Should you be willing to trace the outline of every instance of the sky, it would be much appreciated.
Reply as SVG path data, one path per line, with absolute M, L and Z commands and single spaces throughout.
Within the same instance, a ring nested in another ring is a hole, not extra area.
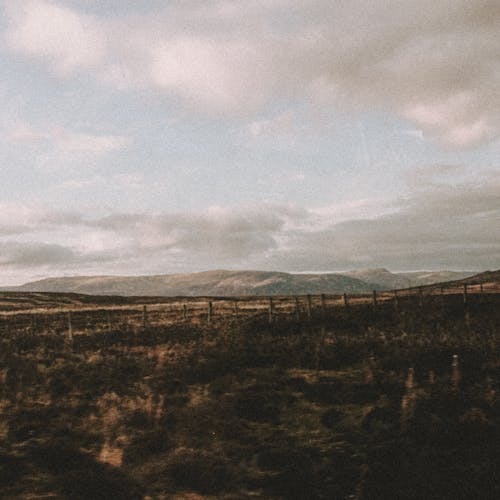
M 494 0 L 151 0 L 0 0 L 0 285 L 10 285 L 50 276 L 108 274 L 167 274 L 219 269 L 256 269 L 301 272 L 338 271 L 382 267 L 394 270 L 481 270 L 500 269 L 500 2 Z

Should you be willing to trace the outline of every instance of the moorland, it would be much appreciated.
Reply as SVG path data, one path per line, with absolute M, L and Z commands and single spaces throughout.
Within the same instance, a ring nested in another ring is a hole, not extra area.
M 3 292 L 0 297 L 0 498 L 144 498 L 387 499 L 391 498 L 420 499 L 500 498 L 500 298 L 496 273 L 444 285 L 361 296 L 288 296 L 227 298 L 95 297 L 72 294 Z

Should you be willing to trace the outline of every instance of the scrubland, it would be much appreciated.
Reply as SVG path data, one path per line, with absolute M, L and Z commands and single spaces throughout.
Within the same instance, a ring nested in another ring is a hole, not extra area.
M 375 309 L 369 302 L 323 310 L 271 317 L 265 313 L 247 317 L 229 312 L 208 322 L 197 318 L 173 324 L 135 324 L 114 322 L 95 328 L 69 338 L 64 326 L 44 329 L 40 311 L 36 326 L 17 327 L 4 318 L 0 349 L 0 498 L 138 498 L 392 499 L 500 498 L 500 295 L 469 295 L 466 307 L 460 294 L 427 297 L 422 301 L 410 297 L 380 302 Z

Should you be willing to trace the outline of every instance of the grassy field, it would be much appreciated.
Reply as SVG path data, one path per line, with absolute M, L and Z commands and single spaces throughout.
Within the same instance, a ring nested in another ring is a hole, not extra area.
M 301 297 L 297 311 L 295 298 L 274 298 L 270 322 L 268 299 L 247 299 L 238 303 L 213 299 L 146 299 L 43 295 L 5 296 L 0 328 L 0 498 L 134 498 L 397 499 L 500 498 L 500 296 L 494 293 L 470 294 L 465 305 L 462 293 L 440 294 L 438 288 L 423 297 L 388 294 L 379 298 L 375 308 L 370 297 L 352 299 L 346 308 L 341 297 L 313 298 L 310 315 L 306 297 Z M 76 333 L 68 337 L 68 310 Z M 213 301 L 213 317 L 208 321 L 207 300 Z M 142 307 L 147 304 L 146 325 Z

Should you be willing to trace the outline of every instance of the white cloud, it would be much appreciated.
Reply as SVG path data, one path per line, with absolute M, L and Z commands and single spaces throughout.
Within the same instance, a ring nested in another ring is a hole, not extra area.
M 4 2 L 9 22 L 6 38 L 8 45 L 13 51 L 25 54 L 34 58 L 40 58 L 48 61 L 58 74 L 67 75 L 74 71 L 82 71 L 96 66 L 101 63 L 105 54 L 105 32 L 97 19 L 74 11 L 50 1 L 40 0 L 29 0 L 17 2 Z
M 106 182 L 105 178 L 99 175 L 95 175 L 90 177 L 85 178 L 69 179 L 60 183 L 58 187 L 62 190 L 80 190 L 92 188 L 98 185 Z
M 315 227 L 315 229 L 322 227 L 330 227 L 334 224 L 350 220 L 357 220 L 361 219 L 366 220 L 376 219 L 387 214 L 394 213 L 397 209 L 394 204 L 382 199 L 357 199 L 320 207 L 310 210 L 311 214 L 315 214 L 320 222 Z
M 56 136 L 56 141 L 61 145 L 59 146 L 70 151 L 82 151 L 99 154 L 120 150 L 125 148 L 128 142 L 126 138 L 120 136 L 108 135 L 100 136 L 96 135 L 68 132 L 64 130 L 58 130 Z
M 25 122 L 17 122 L 7 134 L 7 138 L 12 142 L 18 142 L 32 144 L 41 144 L 46 143 L 52 150 L 67 152 L 82 152 L 100 155 L 124 149 L 128 145 L 129 141 L 126 137 L 114 135 L 99 135 L 77 132 L 68 129 L 60 126 L 48 126 L 36 128 Z
M 297 118 L 293 112 L 285 112 L 269 119 L 254 121 L 248 124 L 246 128 L 249 135 L 253 138 L 277 138 L 297 132 Z
M 115 174 L 113 177 L 113 182 L 122 187 L 130 188 L 138 190 L 146 187 L 145 177 L 143 173 L 139 172 L 132 172 L 128 173 Z
M 195 105 L 202 105 L 217 111 L 235 111 L 252 108 L 261 103 L 262 98 L 255 90 L 257 85 L 255 67 L 258 57 L 255 48 L 250 45 L 233 41 L 218 41 L 190 36 L 180 36 L 159 44 L 152 49 L 150 56 L 152 60 L 150 82 L 154 85 L 185 97 Z
M 417 139 L 422 140 L 424 139 L 424 135 L 422 130 L 420 129 L 407 129 L 409 130 L 404 130 L 400 133 L 403 135 L 410 136 L 408 137 L 413 137 Z
M 216 0 L 208 4 L 194 0 L 167 2 L 163 10 L 144 14 L 101 19 L 61 6 L 61 2 L 42 0 L 26 0 L 17 2 L 4 2 L 8 16 L 7 43 L 15 53 L 46 61 L 58 74 L 85 72 L 120 89 L 132 88 L 153 89 L 180 100 L 196 112 L 250 114 L 264 107 L 276 97 L 302 100 L 317 105 L 354 107 L 358 109 L 384 109 L 395 112 L 411 121 L 428 136 L 436 138 L 449 148 L 469 148 L 499 136 L 500 132 L 500 29 L 500 8 L 498 2 L 490 0 L 384 0 L 369 2 L 358 0 L 348 2 L 280 0 L 251 2 Z M 250 128 L 257 133 L 267 124 L 255 122 Z
M 39 141 L 48 138 L 47 134 L 40 131 L 35 131 L 28 123 L 24 122 L 19 122 L 15 124 L 7 134 L 8 139 L 13 142 L 25 142 L 30 143 Z
M 493 138 L 496 132 L 493 117 L 488 117 L 486 113 L 475 119 L 477 105 L 470 101 L 474 99 L 462 94 L 453 96 L 444 101 L 435 102 L 431 104 L 420 104 L 411 108 L 406 111 L 406 116 L 431 134 L 440 134 L 443 143 L 451 147 L 461 148 L 478 145 L 485 140 Z

